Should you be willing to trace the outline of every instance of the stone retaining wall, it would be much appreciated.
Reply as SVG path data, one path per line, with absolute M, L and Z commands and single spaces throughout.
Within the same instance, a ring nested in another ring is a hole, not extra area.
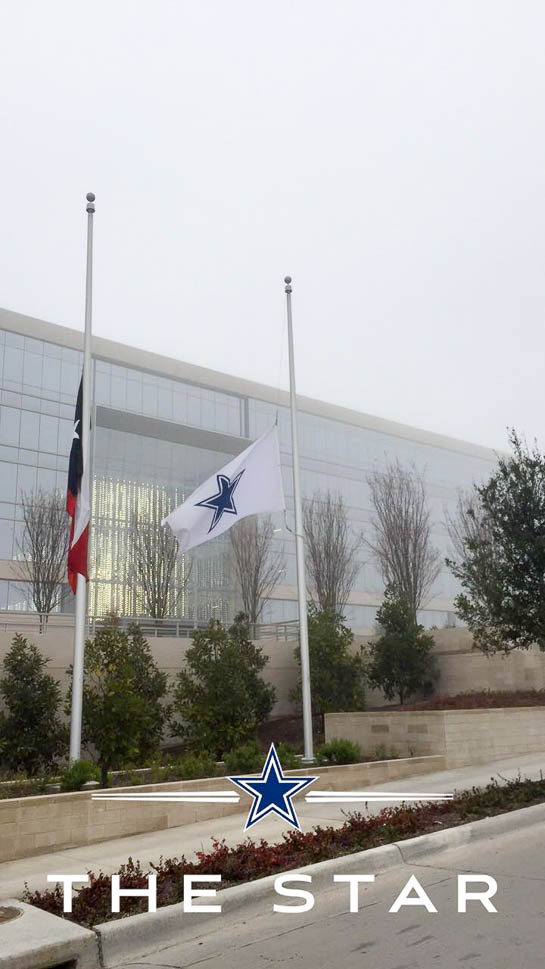
M 472 638 L 467 629 L 450 628 L 431 631 L 435 641 L 434 651 L 437 655 L 440 673 L 435 693 L 439 695 L 452 695 L 470 690 L 482 690 L 545 689 L 545 653 L 536 648 L 514 651 L 506 655 L 487 656 L 472 647 Z M 290 694 L 297 682 L 299 671 L 294 655 L 295 641 L 265 639 L 258 642 L 268 660 L 262 676 L 276 689 L 276 702 L 272 715 L 277 718 L 298 712 L 298 705 L 293 703 Z M 63 694 L 70 688 L 66 672 L 73 659 L 73 627 L 68 624 L 64 627 L 50 627 L 41 636 L 36 628 L 21 622 L 20 631 L 36 644 L 45 657 L 51 659 L 47 670 L 60 682 Z M 191 645 L 191 639 L 167 637 L 148 637 L 152 654 L 159 667 L 166 672 L 171 683 L 184 662 L 186 651 Z M 0 667 L 13 639 L 15 628 L 3 625 L 0 613 Z M 380 691 L 368 689 L 366 693 L 367 706 L 383 706 L 388 703 Z M 355 650 L 369 641 L 369 637 L 357 636 L 354 645 Z
M 242 792 L 240 804 L 143 803 L 92 800 L 91 792 L 79 792 L 0 800 L 0 862 L 150 831 L 166 829 L 249 810 L 250 798 Z M 313 789 L 347 790 L 360 789 L 391 780 L 443 769 L 445 764 L 444 756 L 395 760 L 315 769 L 320 779 L 313 785 Z M 234 791 L 233 785 L 224 777 L 127 788 L 116 788 L 115 793 L 129 792 L 225 790 Z M 286 773 L 298 774 L 300 770 Z
M 359 744 L 365 750 L 373 750 L 379 743 L 394 748 L 402 756 L 414 755 L 418 756 L 441 755 L 445 757 L 448 768 L 482 763 L 499 758 L 544 751 L 545 767 L 545 706 L 492 709 L 425 711 L 385 711 L 353 713 L 333 713 L 325 715 L 325 729 L 326 741 L 336 738 L 347 738 Z

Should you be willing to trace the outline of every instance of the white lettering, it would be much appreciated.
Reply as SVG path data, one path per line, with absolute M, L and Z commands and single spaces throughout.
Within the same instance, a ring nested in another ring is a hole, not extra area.
M 408 881 L 389 910 L 390 913 L 397 913 L 402 906 L 424 906 L 429 913 L 437 913 L 437 910 L 414 874 L 413 874 Z M 417 893 L 415 897 L 409 897 L 411 890 Z
M 350 902 L 350 913 L 358 913 L 359 897 L 359 883 L 364 882 L 375 882 L 375 875 L 359 875 L 334 875 L 334 882 L 349 883 L 350 887 L 350 892 L 349 896 Z
M 120 913 L 120 901 L 121 897 L 137 897 L 148 898 L 148 912 L 156 912 L 157 880 L 157 876 L 155 873 L 148 876 L 148 889 L 120 889 L 120 875 L 112 875 L 111 893 L 112 895 L 112 913 Z
M 300 898 L 305 900 L 302 905 L 283 905 L 273 904 L 273 911 L 279 913 L 288 914 L 303 913 L 312 910 L 315 900 L 313 894 L 302 889 L 293 889 L 285 887 L 285 881 L 311 883 L 312 879 L 310 875 L 300 874 L 289 874 L 284 876 L 280 876 L 275 879 L 274 888 L 277 894 L 287 897 Z
M 458 875 L 458 913 L 466 913 L 466 904 L 468 900 L 479 900 L 489 913 L 497 913 L 497 910 L 489 899 L 497 893 L 497 881 L 491 876 L 482 874 Z M 467 892 L 467 885 L 476 882 L 483 882 L 488 886 L 486 890 L 481 892 Z
M 216 913 L 221 912 L 221 905 L 193 905 L 193 899 L 203 897 L 216 897 L 216 889 L 197 889 L 193 887 L 193 882 L 221 882 L 221 874 L 203 876 L 187 875 L 183 875 L 184 899 L 184 912 L 199 912 Z
M 46 876 L 48 883 L 62 882 L 63 886 L 63 913 L 72 913 L 72 887 L 75 882 L 79 882 L 88 883 L 88 875 L 51 874 Z

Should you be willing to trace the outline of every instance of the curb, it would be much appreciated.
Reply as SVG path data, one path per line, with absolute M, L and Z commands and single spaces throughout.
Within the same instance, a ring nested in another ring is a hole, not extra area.
M 18 914 L 13 920 L 0 925 L 0 969 L 44 969 L 44 967 L 77 967 L 77 969 L 95 969 L 99 964 L 99 940 L 96 933 L 72 922 L 12 898 L 2 900 L 2 906 L 13 908 Z
M 312 875 L 314 887 L 331 887 L 334 875 L 342 869 L 345 874 L 360 872 L 377 874 L 418 859 L 430 854 L 545 822 L 545 803 L 453 827 L 298 868 L 290 871 Z M 104 969 L 111 969 L 131 959 L 144 956 L 183 941 L 185 937 L 199 935 L 219 913 L 186 913 L 183 902 L 161 908 L 151 915 L 144 913 L 94 926 L 98 939 Z M 275 879 L 284 873 L 279 873 L 218 892 L 217 902 L 222 904 L 222 915 L 232 915 L 247 905 L 272 897 Z

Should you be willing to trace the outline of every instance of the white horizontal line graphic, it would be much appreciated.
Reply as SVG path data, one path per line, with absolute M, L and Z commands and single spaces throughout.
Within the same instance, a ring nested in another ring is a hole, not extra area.
M 220 792 L 166 792 L 150 793 L 146 792 L 138 794 L 134 793 L 96 793 L 92 795 L 93 800 L 111 800 L 145 802 L 160 802 L 213 803 L 239 803 L 240 797 L 236 792 L 224 791 Z
M 409 793 L 362 791 L 312 791 L 304 797 L 308 803 L 334 803 L 370 801 L 415 800 L 451 800 L 454 795 L 442 793 L 427 793 L 413 792 Z
M 225 791 L 181 792 L 172 791 L 168 792 L 116 792 L 92 793 L 93 800 L 110 800 L 131 802 L 170 803 L 223 803 L 238 804 L 240 800 L 240 795 L 234 791 Z M 318 791 L 310 791 L 305 797 L 306 802 L 310 804 L 360 803 L 370 801 L 377 802 L 426 800 L 445 801 L 453 799 L 453 794 L 445 793 L 413 792 L 345 791 Z

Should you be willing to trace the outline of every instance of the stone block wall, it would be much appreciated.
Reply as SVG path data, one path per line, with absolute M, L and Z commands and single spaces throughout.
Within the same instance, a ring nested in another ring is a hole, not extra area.
M 493 760 L 543 751 L 545 768 L 545 706 L 492 709 L 428 711 L 393 711 L 325 714 L 325 740 L 344 737 L 358 743 L 364 752 L 372 752 L 379 743 L 392 747 L 402 756 L 418 756 L 443 755 L 448 768 L 483 763 Z
M 239 803 L 209 804 L 93 800 L 90 791 L 0 800 L 0 862 L 150 831 L 163 830 L 241 812 L 241 842 L 243 838 L 244 816 L 250 805 L 250 797 L 241 791 Z M 319 777 L 312 789 L 346 790 L 366 789 L 373 785 L 400 778 L 444 769 L 445 759 L 440 757 L 404 759 L 315 769 Z M 236 790 L 228 779 L 223 777 L 126 788 L 132 794 L 172 791 L 229 791 Z M 301 774 L 299 769 L 288 774 Z M 124 789 L 118 788 L 115 793 L 121 793 Z

